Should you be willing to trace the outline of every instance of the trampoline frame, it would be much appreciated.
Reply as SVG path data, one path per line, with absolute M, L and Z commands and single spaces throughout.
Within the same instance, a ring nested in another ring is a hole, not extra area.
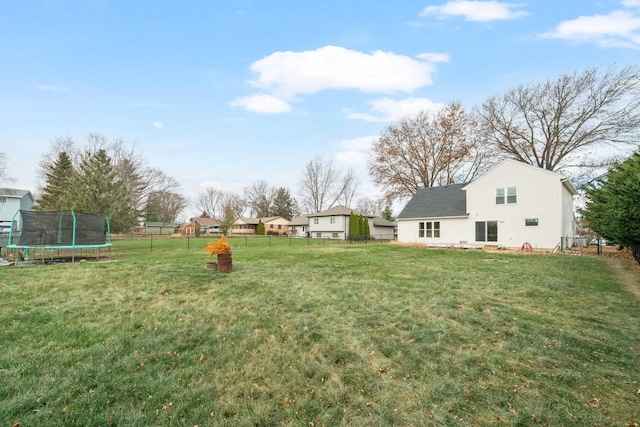
M 13 244 L 13 237 L 14 227 L 17 223 L 16 219 L 17 215 L 21 214 L 22 210 L 18 210 L 13 216 L 7 244 L 7 250 L 18 250 L 23 249 L 25 252 L 25 261 L 28 261 L 29 253 L 31 249 L 41 249 L 42 257 L 42 261 L 44 264 L 44 254 L 46 249 L 54 250 L 55 249 L 71 249 L 71 256 L 72 262 L 75 262 L 75 250 L 80 249 L 80 256 L 82 256 L 82 249 L 86 249 L 93 248 L 97 250 L 96 260 L 100 258 L 100 249 L 109 247 L 109 259 L 111 256 L 111 237 L 110 222 L 107 216 L 104 215 L 106 226 L 106 242 L 98 244 L 76 244 L 76 227 L 77 223 L 75 211 L 71 210 L 67 211 L 47 212 L 50 213 L 57 213 L 60 215 L 59 222 L 59 227 L 62 220 L 63 213 L 70 213 L 73 219 L 72 240 L 71 245 L 67 244 L 57 245 L 53 244 L 35 245 L 19 245 Z M 58 229 L 58 239 L 60 235 L 60 228 Z M 21 234 L 24 231 L 20 230 Z

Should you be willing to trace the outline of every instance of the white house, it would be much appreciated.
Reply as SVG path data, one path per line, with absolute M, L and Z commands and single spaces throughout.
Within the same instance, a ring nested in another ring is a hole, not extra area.
M 11 227 L 13 218 L 17 211 L 22 210 L 32 210 L 34 203 L 34 197 L 30 191 L 4 188 L 0 188 L 0 233 L 8 233 Z M 17 223 L 14 230 L 21 230 L 20 215 L 16 215 L 16 219 Z
M 324 211 L 307 215 L 309 222 L 308 232 L 312 238 L 347 239 L 349 234 L 349 226 L 350 216 L 352 212 L 359 214 L 359 212 L 344 206 L 336 206 Z M 394 238 L 395 224 L 380 217 L 366 216 L 369 223 L 370 235 L 372 239 L 386 239 L 390 240 Z
M 289 236 L 302 237 L 310 237 L 309 230 L 309 220 L 308 215 L 304 214 L 292 219 L 289 224 L 288 229 Z
M 571 243 L 574 236 L 573 196 L 578 192 L 568 179 L 557 173 L 513 160 L 504 160 L 474 182 L 421 189 L 412 197 L 398 217 L 398 242 L 417 243 L 436 246 L 479 246 L 490 245 L 513 248 L 552 249 L 563 241 Z

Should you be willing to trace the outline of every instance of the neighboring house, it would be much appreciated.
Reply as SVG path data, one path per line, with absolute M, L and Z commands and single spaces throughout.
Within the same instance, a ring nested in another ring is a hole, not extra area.
M 310 237 L 317 238 L 347 239 L 349 235 L 349 223 L 351 213 L 361 214 L 358 211 L 344 206 L 337 206 L 327 210 L 313 214 L 308 214 Z M 370 233 L 371 238 L 376 239 L 394 239 L 395 224 L 380 217 L 366 216 L 369 223 Z
M 275 217 L 255 218 L 240 218 L 236 220 L 232 229 L 232 234 L 251 235 L 255 235 L 256 233 L 259 222 L 261 220 L 265 228 L 265 234 L 274 234 L 283 235 L 287 233 L 290 221 L 283 217 L 279 216 L 273 216 Z
M 20 231 L 22 226 L 20 215 L 15 216 L 16 212 L 20 210 L 32 210 L 34 203 L 34 195 L 29 191 L 16 189 L 0 188 L 0 233 L 9 233 L 14 217 L 16 221 L 14 231 Z
M 145 234 L 150 235 L 170 235 L 174 233 L 177 224 L 170 222 L 160 222 L 148 221 L 143 223 L 145 230 Z
M 195 236 L 196 232 L 196 227 L 197 226 L 192 223 L 184 223 L 186 224 L 181 224 L 178 228 L 178 233 L 184 236 Z
M 514 248 L 530 247 L 534 249 L 553 249 L 563 241 L 571 243 L 574 236 L 573 196 L 578 192 L 568 179 L 559 174 L 514 160 L 505 160 L 471 183 L 427 188 L 417 191 L 398 217 L 398 241 L 402 243 L 419 243 L 435 246 L 463 246 L 478 247 L 487 245 Z
M 219 227 L 220 221 L 216 219 L 210 218 L 191 218 L 190 221 L 192 224 L 200 226 L 200 234 L 217 234 L 221 233 Z
M 288 226 L 289 230 L 287 235 L 294 237 L 310 237 L 309 230 L 309 218 L 307 214 L 303 214 L 291 220 Z

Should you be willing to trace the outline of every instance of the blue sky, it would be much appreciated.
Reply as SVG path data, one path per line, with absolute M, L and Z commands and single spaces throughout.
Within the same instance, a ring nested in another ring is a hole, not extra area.
M 354 167 L 361 180 L 358 198 L 379 196 L 365 171 L 369 146 L 382 129 L 403 115 L 431 109 L 458 99 L 468 109 L 518 84 L 535 83 L 588 67 L 638 64 L 640 57 L 640 0 L 542 0 L 518 2 L 404 0 L 399 2 L 259 0 L 220 1 L 4 0 L 0 2 L 0 151 L 7 155 L 8 174 L 17 179 L 12 187 L 34 190 L 38 187 L 35 167 L 54 138 L 70 136 L 82 143 L 90 132 L 124 140 L 155 166 L 180 182 L 184 196 L 194 197 L 206 186 L 239 193 L 257 179 L 289 188 L 294 196 L 305 163 L 318 155 L 343 168 Z

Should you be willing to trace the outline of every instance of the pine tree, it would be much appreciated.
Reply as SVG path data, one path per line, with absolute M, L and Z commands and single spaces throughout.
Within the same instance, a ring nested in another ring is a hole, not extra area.
M 42 194 L 37 201 L 35 208 L 37 210 L 48 211 L 73 210 L 74 189 L 75 179 L 77 175 L 70 158 L 66 152 L 62 150 L 59 154 L 55 162 L 46 173 L 46 182 L 45 186 L 42 190 Z
M 273 216 L 280 216 L 290 220 L 298 213 L 297 205 L 296 200 L 292 198 L 288 190 L 283 187 L 281 187 L 276 190 L 274 198 L 272 202 L 272 206 L 270 214 Z
M 85 213 L 107 215 L 111 225 L 111 231 L 115 233 L 129 230 L 136 222 L 136 214 L 135 209 L 127 196 L 127 189 L 118 178 L 111 161 L 105 150 L 101 149 L 92 154 L 87 154 L 80 164 L 75 209 Z
M 390 205 L 387 205 L 382 213 L 382 217 L 387 220 L 392 222 L 396 220 L 395 219 L 393 216 L 393 213 Z

